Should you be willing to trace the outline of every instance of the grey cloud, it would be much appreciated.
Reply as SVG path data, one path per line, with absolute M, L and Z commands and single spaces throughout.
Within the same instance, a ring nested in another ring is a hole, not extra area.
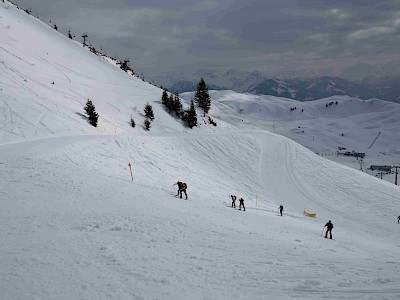
M 90 42 L 105 49 L 113 55 L 133 58 L 135 67 L 146 74 L 153 75 L 174 71 L 191 72 L 207 67 L 224 69 L 237 68 L 252 70 L 256 69 L 268 72 L 272 75 L 286 74 L 295 69 L 311 72 L 340 73 L 340 70 L 350 68 L 352 64 L 372 63 L 377 64 L 389 63 L 391 57 L 395 58 L 399 43 L 400 17 L 400 2 L 391 0 L 354 0 L 350 1 L 290 0 L 210 0 L 206 1 L 188 0 L 171 0 L 167 1 L 155 0 L 91 0 L 85 1 L 71 0 L 67 1 L 51 0 L 17 0 L 19 4 L 32 7 L 46 22 L 50 17 L 57 22 L 61 30 L 73 29 L 78 38 L 82 32 L 88 31 Z

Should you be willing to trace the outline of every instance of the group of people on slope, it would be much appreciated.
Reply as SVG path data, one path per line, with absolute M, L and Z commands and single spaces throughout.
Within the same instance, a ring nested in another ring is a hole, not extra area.
M 324 227 L 328 227 L 327 228 L 325 235 L 325 238 L 328 238 L 328 232 L 330 235 L 330 239 L 332 239 L 332 235 L 333 223 L 332 225 L 331 220 L 329 220 L 325 225 Z M 283 215 L 284 208 L 282 204 L 281 206 L 280 204 L 279 209 L 280 216 L 284 216 Z
M 331 220 L 329 220 L 325 225 L 324 227 L 328 227 L 327 228 L 325 235 L 325 238 L 328 238 L 328 232 L 330 236 L 330 239 L 332 239 L 332 233 L 333 225 L 331 222 Z M 235 202 L 237 197 L 234 195 L 230 195 L 231 199 L 232 197 L 232 202 L 231 207 L 236 208 L 236 206 Z M 284 216 L 283 215 L 284 208 L 283 205 L 280 205 L 278 209 L 279 211 L 280 216 Z M 240 203 L 239 210 L 242 205 L 244 210 L 245 210 L 244 204 L 244 200 L 241 198 L 239 199 Z M 400 218 L 400 217 L 399 215 L 398 222 L 399 224 Z
M 178 182 L 173 185 L 178 185 L 178 192 L 176 196 L 180 196 L 181 199 L 184 192 L 186 199 L 188 199 L 186 191 L 187 187 L 187 183 L 183 182 L 178 181 Z M 333 225 L 330 219 L 325 225 L 324 227 L 328 227 L 325 234 L 325 238 L 328 238 L 328 232 L 331 240 L 332 238 L 332 230 L 334 226 Z M 237 196 L 235 195 L 230 195 L 232 202 L 231 206 L 232 208 L 236 208 L 236 202 Z M 243 211 L 245 211 L 244 200 L 245 199 L 241 198 L 239 200 L 239 209 L 240 211 L 243 206 Z M 283 216 L 283 213 L 284 209 L 283 205 L 279 205 L 279 210 L 280 216 Z M 398 216 L 397 220 L 399 225 L 400 221 L 400 216 Z
M 332 235 L 333 223 L 332 225 L 331 220 L 329 220 L 325 225 L 324 227 L 328 227 L 327 228 L 325 235 L 325 238 L 329 237 L 328 236 L 328 232 L 330 235 L 330 239 L 332 239 Z M 279 209 L 280 216 L 284 216 L 283 215 L 284 208 L 282 204 L 281 206 L 280 204 Z
M 232 208 L 236 208 L 236 203 L 235 203 L 237 198 L 238 197 L 234 195 L 230 195 L 230 196 L 232 200 L 231 208 L 232 206 Z M 241 210 L 242 206 L 244 211 L 245 211 L 244 200 L 245 199 L 241 198 L 239 200 L 239 210 Z

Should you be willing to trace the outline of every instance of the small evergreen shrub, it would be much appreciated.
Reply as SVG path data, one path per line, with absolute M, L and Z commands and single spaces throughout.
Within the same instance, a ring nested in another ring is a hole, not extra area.
M 99 116 L 96 111 L 94 105 L 90 99 L 88 99 L 86 103 L 86 105 L 84 109 L 87 115 L 88 115 L 89 121 L 92 126 L 97 127 L 98 118 Z
M 150 120 L 149 119 L 145 119 L 144 123 L 143 124 L 143 125 L 146 130 L 150 130 L 151 124 Z

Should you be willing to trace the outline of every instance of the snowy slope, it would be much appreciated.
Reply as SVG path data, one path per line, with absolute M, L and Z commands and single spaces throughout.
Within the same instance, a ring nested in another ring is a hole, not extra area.
M 400 115 L 400 104 L 375 99 L 365 100 L 341 96 L 337 96 L 308 102 L 303 102 L 270 96 L 256 96 L 249 94 L 240 94 L 230 91 L 212 91 L 213 107 L 212 113 L 217 117 L 228 122 L 235 122 L 239 126 L 244 127 L 263 128 L 290 138 L 322 156 L 345 165 L 360 170 L 360 162 L 354 157 L 337 156 L 338 147 L 345 147 L 347 151 L 361 152 L 366 154 L 363 167 L 364 172 L 375 176 L 375 172 L 368 171 L 369 165 L 399 165 L 400 159 L 400 119 L 396 116 Z M 394 183 L 396 177 L 392 174 L 383 176 L 385 180 Z M 184 93 L 183 97 L 190 100 L 192 93 Z
M 2 4 L 0 46 L 1 61 L 0 66 L 2 103 L 1 107 L 4 112 L 1 116 L 1 122 L 6 125 L 1 132 L 1 141 L 6 142 L 23 138 L 42 137 L 50 135 L 66 135 L 94 133 L 119 134 L 127 130 L 132 131 L 129 125 L 131 115 L 139 126 L 144 121 L 143 108 L 147 102 L 158 105 L 154 107 L 157 123 L 159 119 L 172 119 L 160 106 L 161 91 L 157 88 L 129 75 L 87 50 L 83 51 L 81 43 L 71 41 L 60 33 L 49 28 L 41 22 L 8 4 Z M 100 116 L 97 130 L 88 126 L 83 109 L 88 98 L 92 100 Z M 169 127 L 155 126 L 153 132 L 182 129 L 179 123 L 168 122 Z
M 0 299 L 322 299 L 396 299 L 400 296 L 399 251 L 400 226 L 395 223 L 398 211 L 399 189 L 394 185 L 322 158 L 292 140 L 264 130 L 255 119 L 243 121 L 234 108 L 218 100 L 211 114 L 219 119 L 217 128 L 204 125 L 190 131 L 163 111 L 159 102 L 161 91 L 117 69 L 9 4 L 0 3 L 0 102 L 0 187 Z M 141 124 L 143 106 L 147 101 L 153 105 L 156 118 L 150 133 L 138 126 L 134 130 L 128 126 L 131 114 Z M 98 128 L 91 127 L 82 115 L 86 97 L 92 98 L 101 117 Z M 188 182 L 188 201 L 173 197 L 178 179 Z M 228 196 L 231 192 L 245 199 L 246 212 L 231 208 Z M 320 238 L 323 226 L 329 218 L 335 224 L 333 241 Z M 303 209 L 317 213 L 317 220 L 302 217 Z M 277 206 L 285 205 L 285 217 L 277 217 Z M 128 162 L 133 165 L 133 183 L 129 175 Z

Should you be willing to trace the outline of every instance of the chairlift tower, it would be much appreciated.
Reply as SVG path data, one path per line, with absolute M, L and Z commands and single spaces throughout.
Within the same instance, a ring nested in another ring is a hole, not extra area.
M 88 37 L 87 33 L 85 33 L 82 35 L 83 41 L 83 47 L 86 46 L 86 40 Z
M 363 171 L 363 167 L 364 163 L 363 161 L 363 157 L 360 157 L 359 161 L 360 165 L 360 170 Z
M 400 166 L 393 166 L 392 168 L 396 169 L 395 170 L 395 185 L 397 185 L 397 178 L 398 172 L 398 168 L 400 168 Z

